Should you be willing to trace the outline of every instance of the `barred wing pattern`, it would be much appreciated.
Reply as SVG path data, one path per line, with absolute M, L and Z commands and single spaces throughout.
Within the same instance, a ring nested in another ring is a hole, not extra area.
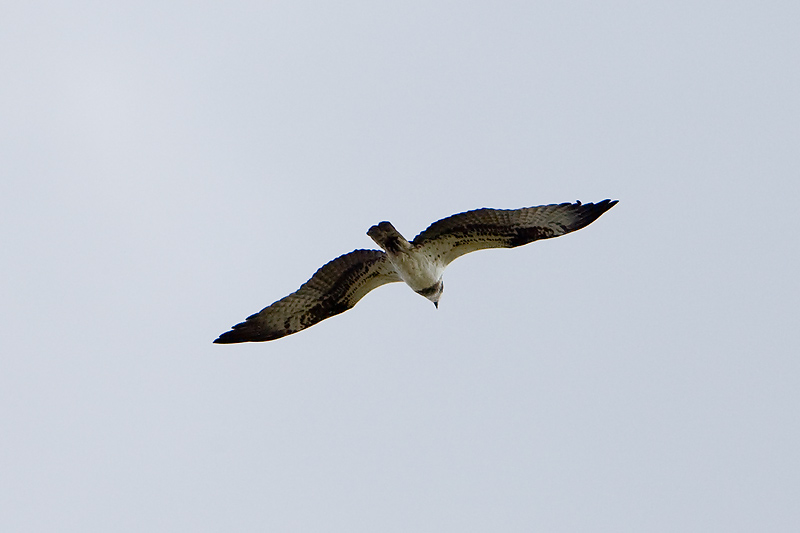
M 356 250 L 339 257 L 322 266 L 311 278 L 296 291 L 232 327 L 230 331 L 221 334 L 215 343 L 233 343 L 274 340 L 307 328 L 321 321 L 350 309 L 367 293 L 383 284 L 402 281 L 384 252 L 376 250 Z
M 427 255 L 436 258 L 446 265 L 462 255 L 477 250 L 491 248 L 511 248 L 527 244 L 536 240 L 560 236 L 582 228 L 590 224 L 618 202 L 607 199 L 597 203 L 571 203 L 555 204 L 511 210 L 505 210 L 484 208 L 457 214 L 435 222 L 414 238 L 411 244 Z

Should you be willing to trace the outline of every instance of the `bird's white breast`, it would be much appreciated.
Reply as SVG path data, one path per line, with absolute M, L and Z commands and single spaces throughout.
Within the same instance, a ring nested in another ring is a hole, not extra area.
M 397 254 L 390 254 L 389 259 L 402 279 L 407 284 L 415 291 L 417 291 L 428 288 L 436 284 L 441 277 L 444 267 L 426 255 L 416 250 L 410 250 L 401 252 Z

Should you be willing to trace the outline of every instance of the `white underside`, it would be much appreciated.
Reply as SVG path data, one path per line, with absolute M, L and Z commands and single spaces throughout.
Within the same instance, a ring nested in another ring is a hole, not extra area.
M 414 250 L 405 252 L 401 252 L 397 254 L 389 254 L 389 259 L 404 282 L 408 285 L 415 291 L 419 291 L 430 287 L 434 285 L 440 280 L 444 270 L 444 266 L 438 264 L 427 256 Z

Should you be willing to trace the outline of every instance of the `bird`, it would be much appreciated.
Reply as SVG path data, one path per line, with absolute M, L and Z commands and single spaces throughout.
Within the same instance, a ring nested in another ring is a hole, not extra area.
M 319 268 L 313 276 L 295 292 L 273 303 L 220 335 L 213 343 L 224 344 L 275 340 L 300 331 L 352 308 L 370 291 L 387 283 L 404 282 L 415 292 L 432 302 L 437 309 L 444 289 L 443 274 L 446 267 L 460 256 L 478 250 L 492 248 L 514 248 L 539 240 L 561 236 L 586 227 L 619 202 L 607 199 L 596 203 L 567 203 L 543 205 L 517 209 L 500 209 L 482 208 L 455 214 L 433 223 L 411 241 L 406 240 L 390 222 L 384 221 L 370 228 L 366 233 L 382 250 L 358 249 L 338 257 Z

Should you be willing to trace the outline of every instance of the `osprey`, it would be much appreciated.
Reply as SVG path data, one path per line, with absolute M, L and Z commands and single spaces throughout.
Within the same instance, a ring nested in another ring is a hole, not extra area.
M 417 293 L 431 301 L 437 307 L 444 288 L 442 276 L 447 265 L 460 256 L 473 251 L 489 248 L 513 248 L 538 240 L 560 236 L 586 227 L 618 202 L 606 199 L 595 204 L 565 203 L 509 210 L 483 208 L 457 214 L 435 222 L 409 242 L 388 222 L 382 222 L 370 228 L 367 233 L 382 250 L 357 250 L 341 256 L 324 265 L 298 290 L 258 312 L 219 336 L 214 343 L 233 343 L 274 340 L 307 328 L 321 321 L 350 309 L 370 291 L 384 284 L 403 281 Z

